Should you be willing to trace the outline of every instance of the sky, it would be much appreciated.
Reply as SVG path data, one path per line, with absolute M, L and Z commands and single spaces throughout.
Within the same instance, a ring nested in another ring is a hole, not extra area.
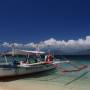
M 90 35 L 90 1 L 88 0 L 1 0 L 0 3 L 0 41 L 3 42 L 18 42 L 23 43 L 34 42 L 38 42 L 49 39 L 50 38 L 54 38 L 58 40 L 67 40 L 72 39 L 85 38 L 85 37 Z
M 55 41 L 65 41 L 67 44 L 68 42 L 68 41 L 72 40 L 76 42 L 81 39 L 82 40 L 84 41 L 84 38 L 87 42 L 87 37 L 89 37 L 90 35 L 90 1 L 88 0 L 0 0 L 0 43 L 5 44 L 14 42 L 17 43 L 23 43 L 31 45 L 31 44 L 36 43 L 44 42 L 49 40 L 50 42 Z

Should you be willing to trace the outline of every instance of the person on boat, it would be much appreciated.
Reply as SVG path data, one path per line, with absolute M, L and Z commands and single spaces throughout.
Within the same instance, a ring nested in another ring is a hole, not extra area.
M 40 54 L 37 54 L 36 56 L 37 62 L 40 62 L 41 61 L 41 57 Z
M 34 63 L 38 63 L 38 61 L 36 55 L 33 56 Z
M 47 61 L 48 57 L 48 55 L 45 55 L 45 61 Z
M 14 59 L 13 61 L 13 65 L 16 66 L 20 64 L 17 60 Z
M 51 53 L 50 52 L 47 56 L 46 58 L 45 56 L 45 62 L 48 63 L 52 63 L 53 61 L 53 57 Z

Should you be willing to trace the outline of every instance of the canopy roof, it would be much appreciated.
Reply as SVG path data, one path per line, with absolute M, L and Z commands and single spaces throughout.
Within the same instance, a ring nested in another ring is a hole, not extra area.
M 45 52 L 39 51 L 34 51 L 22 50 L 13 50 L 15 51 L 10 51 L 5 54 L 17 55 L 27 55 L 30 54 L 28 55 L 35 54 L 45 54 Z

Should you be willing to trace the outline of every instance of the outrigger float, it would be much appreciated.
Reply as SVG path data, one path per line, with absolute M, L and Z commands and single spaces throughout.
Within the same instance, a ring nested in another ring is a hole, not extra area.
M 61 72 L 78 72 L 80 71 L 87 68 L 88 66 L 84 64 L 81 64 L 77 66 L 78 65 L 72 64 L 73 62 L 72 61 L 65 61 L 65 62 L 63 62 L 63 65 L 64 63 L 67 63 L 69 66 L 73 67 L 73 69 L 71 68 L 71 69 L 69 67 L 68 68 L 63 67 L 61 64 L 60 65 L 59 67 L 57 66 L 60 69 Z M 61 62 L 60 62 L 61 63 Z
M 63 72 L 77 72 L 82 70 L 88 67 L 86 66 L 88 65 L 81 64 L 83 65 L 81 65 L 75 69 L 70 69 L 72 70 L 65 69 L 61 71 Z

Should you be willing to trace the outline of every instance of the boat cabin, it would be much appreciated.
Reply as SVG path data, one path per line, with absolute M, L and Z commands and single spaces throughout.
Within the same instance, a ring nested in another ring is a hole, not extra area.
M 14 50 L 14 52 L 12 51 L 8 52 L 2 55 L 4 56 L 2 57 L 6 60 L 4 60 L 6 63 L 7 65 L 9 63 L 10 65 L 10 63 L 14 65 L 27 65 L 34 64 L 39 63 L 37 64 L 44 63 L 52 63 L 53 59 L 52 55 L 50 54 L 46 55 L 46 53 L 41 51 L 34 51 L 20 50 Z

